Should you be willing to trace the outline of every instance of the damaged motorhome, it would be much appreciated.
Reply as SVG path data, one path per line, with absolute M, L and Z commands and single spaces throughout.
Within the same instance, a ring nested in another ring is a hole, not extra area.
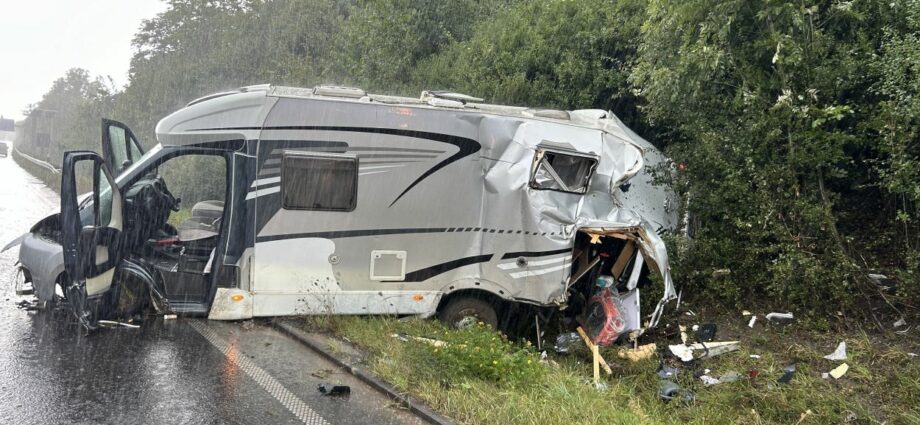
M 665 302 L 675 296 L 662 234 L 678 227 L 677 197 L 669 187 L 654 184 L 650 168 L 670 169 L 661 153 L 622 124 L 612 113 L 599 110 L 558 111 L 483 104 L 480 99 L 454 93 L 426 92 L 419 99 L 368 94 L 359 89 L 324 86 L 308 89 L 261 85 L 211 95 L 194 101 L 160 121 L 156 129 L 157 145 L 145 153 L 130 129 L 114 121 L 103 121 L 102 155 L 87 151 L 67 152 L 62 165 L 61 212 L 43 220 L 19 240 L 22 275 L 41 302 L 64 299 L 86 326 L 151 305 L 161 311 L 204 315 L 217 320 L 301 314 L 436 314 L 453 324 L 470 316 L 494 325 L 503 306 L 519 303 L 555 308 L 579 305 L 602 314 L 612 305 L 622 322 L 621 331 L 655 326 Z M 173 195 L 162 167 L 190 156 L 214 159 L 207 180 L 221 184 L 214 199 L 183 200 Z M 645 269 L 660 273 L 664 293 L 651 315 L 640 316 L 638 300 Z M 91 192 L 80 202 L 78 168 L 89 170 Z M 612 300 L 592 296 L 599 282 L 614 290 Z

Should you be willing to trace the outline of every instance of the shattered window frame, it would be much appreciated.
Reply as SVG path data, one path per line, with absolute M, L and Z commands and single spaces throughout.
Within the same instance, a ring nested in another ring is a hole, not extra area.
M 357 156 L 353 155 L 331 154 L 311 152 L 284 152 L 282 156 L 281 173 L 281 196 L 282 208 L 286 210 L 305 211 L 351 212 L 355 210 L 357 204 L 358 178 L 359 165 Z M 293 170 L 293 162 L 300 161 L 324 161 L 344 163 L 352 163 L 353 170 L 350 170 L 351 184 L 351 191 L 348 204 L 340 206 L 311 206 L 292 204 L 288 196 L 289 192 L 295 188 L 319 190 L 341 188 L 348 182 L 336 182 L 325 187 L 321 185 L 312 186 L 304 183 L 297 184 L 290 175 Z
M 530 175 L 529 187 L 535 190 L 544 190 L 575 194 L 586 194 L 597 167 L 598 159 L 592 156 L 569 151 L 544 148 L 538 148 L 534 158 L 532 169 Z M 581 178 L 582 182 L 578 190 L 573 190 L 564 180 L 553 166 L 549 163 L 549 157 L 567 157 L 574 160 L 589 161 L 589 166 Z M 554 183 L 556 187 L 549 187 L 546 182 L 536 181 L 541 170 L 545 170 L 545 175 L 550 177 L 549 183 Z

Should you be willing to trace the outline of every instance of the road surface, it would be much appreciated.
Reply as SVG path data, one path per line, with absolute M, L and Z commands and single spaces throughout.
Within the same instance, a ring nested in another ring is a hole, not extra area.
M 140 329 L 101 329 L 86 335 L 66 311 L 27 311 L 16 304 L 33 298 L 15 296 L 13 284 L 18 248 L 0 254 L 0 406 L 0 423 L 59 424 L 135 423 L 166 424 L 421 424 L 419 418 L 396 408 L 384 397 L 290 338 L 259 324 L 247 330 L 240 323 L 181 318 L 165 321 L 161 317 L 143 322 Z M 10 158 L 0 158 L 0 247 L 27 231 L 37 220 L 59 209 L 57 195 L 23 170 Z M 322 396 L 316 386 L 326 382 L 350 385 L 352 394 L 346 399 Z

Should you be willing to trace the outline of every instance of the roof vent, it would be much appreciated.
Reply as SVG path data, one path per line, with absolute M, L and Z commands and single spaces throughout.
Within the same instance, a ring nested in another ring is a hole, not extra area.
M 364 90 L 359 88 L 328 85 L 314 86 L 313 93 L 314 95 L 349 98 L 361 98 L 367 96 L 367 94 Z
M 475 97 L 460 93 L 444 91 L 422 91 L 420 99 L 431 104 L 432 99 L 439 99 L 458 102 L 462 105 L 471 102 L 483 102 L 484 99 Z

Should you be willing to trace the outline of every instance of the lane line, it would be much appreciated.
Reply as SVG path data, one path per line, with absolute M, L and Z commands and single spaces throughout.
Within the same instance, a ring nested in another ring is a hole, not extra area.
M 252 379 L 296 417 L 305 424 L 312 425 L 329 425 L 329 423 L 316 412 L 310 408 L 307 404 L 284 386 L 267 372 L 253 363 L 249 358 L 236 352 L 236 347 L 229 344 L 206 325 L 199 321 L 191 320 L 186 322 L 231 361 L 234 363 Z

